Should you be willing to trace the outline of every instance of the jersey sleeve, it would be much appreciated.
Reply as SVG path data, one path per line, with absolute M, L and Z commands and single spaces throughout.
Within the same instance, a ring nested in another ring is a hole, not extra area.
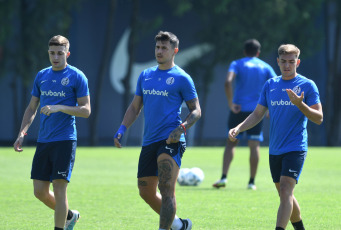
M 141 85 L 141 81 L 143 74 L 143 72 L 142 72 L 139 77 L 137 81 L 136 89 L 135 94 L 135 95 L 139 96 L 143 96 L 142 88 Z
M 238 72 L 237 67 L 237 63 L 238 62 L 234 61 L 230 64 L 228 71 L 229 72 L 234 72 L 237 76 Z
M 40 89 L 38 84 L 40 76 L 40 72 L 38 72 L 34 81 L 33 88 L 31 94 L 33 96 L 40 98 L 40 93 L 41 95 Z
M 268 79 L 272 78 L 277 76 L 277 75 L 271 66 L 269 64 L 268 69 Z
M 87 96 L 89 95 L 88 80 L 84 74 L 83 72 L 78 72 L 80 73 L 77 73 L 76 92 L 77 99 L 82 97 Z
M 188 101 L 198 97 L 196 89 L 193 81 L 192 78 L 188 76 L 189 77 L 184 77 L 181 86 L 181 93 L 185 101 Z
M 314 81 L 310 80 L 309 85 L 310 83 L 309 91 L 308 89 L 306 93 L 305 91 L 306 103 L 309 107 L 310 106 L 320 103 L 320 98 L 318 89 Z
M 259 100 L 258 99 L 258 104 L 262 105 L 268 108 L 267 98 L 267 94 L 269 86 L 269 81 L 267 81 L 264 85 L 261 92 Z

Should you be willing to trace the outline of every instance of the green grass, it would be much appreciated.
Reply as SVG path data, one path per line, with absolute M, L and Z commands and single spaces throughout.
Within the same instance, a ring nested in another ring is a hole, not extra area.
M 221 170 L 223 147 L 193 147 L 186 150 L 183 160 L 183 168 L 199 167 L 205 172 L 205 179 L 199 187 L 185 187 L 177 186 L 177 213 L 179 217 L 189 218 L 193 221 L 194 229 L 212 230 L 231 229 L 274 229 L 279 199 L 271 178 L 268 163 L 268 154 L 266 147 L 261 148 L 261 158 L 256 182 L 258 191 L 251 191 L 246 189 L 249 172 L 248 158 L 249 154 L 247 147 L 239 147 L 230 169 L 228 186 L 224 189 L 213 189 L 212 185 L 220 176 Z M 141 148 L 130 148 L 116 149 L 112 147 L 78 147 L 75 167 L 68 189 L 68 195 L 70 208 L 79 210 L 82 217 L 75 229 L 140 229 L 158 229 L 158 217 L 138 195 L 136 178 L 138 157 Z M 341 183 L 340 176 L 341 148 L 335 148 L 311 147 L 298 185 L 295 190 L 295 195 L 300 204 L 304 223 L 307 229 L 312 230 L 326 229 L 331 230 L 341 229 Z M 16 153 L 10 148 L 0 148 L 0 229 L 35 229 L 40 230 L 53 229 L 53 211 L 47 208 L 33 196 L 32 182 L 30 178 L 31 163 L 35 148 L 26 147 L 22 153 Z M 286 229 L 293 229 L 290 223 Z

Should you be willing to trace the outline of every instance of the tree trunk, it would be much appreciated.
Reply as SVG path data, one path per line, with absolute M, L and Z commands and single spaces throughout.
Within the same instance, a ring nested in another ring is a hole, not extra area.
M 94 92 L 94 96 L 92 106 L 92 113 L 90 119 L 90 146 L 94 146 L 98 144 L 98 124 L 101 98 L 102 86 L 105 77 L 108 69 L 108 64 L 110 60 L 111 46 L 113 38 L 114 24 L 114 18 L 116 6 L 116 0 L 111 0 L 110 4 L 109 13 L 109 19 L 107 25 L 104 45 L 103 46 L 103 53 L 101 61 L 101 65 L 99 69 L 99 72 L 96 79 L 96 83 Z
M 123 80 L 122 80 L 124 87 L 123 103 L 122 107 L 122 111 L 125 112 L 128 107 L 131 101 L 131 89 L 130 84 L 133 64 L 135 60 L 136 47 L 137 35 L 138 26 L 139 4 L 139 0 L 134 0 L 133 3 L 133 9 L 131 17 L 130 28 L 131 28 L 131 32 L 129 36 L 128 47 L 128 53 L 129 57 L 127 69 L 126 74 Z M 130 133 L 129 134 L 129 130 L 128 130 L 125 135 L 122 142 L 125 146 Z M 124 114 L 121 116 L 123 117 L 125 115 Z
M 339 89 L 341 84 L 341 70 L 340 66 L 341 56 L 340 54 L 341 46 L 340 42 L 341 26 L 339 13 L 341 5 L 338 1 L 330 1 L 327 5 L 326 20 L 327 36 L 327 40 L 326 44 L 327 48 L 328 70 L 328 74 L 326 94 L 326 102 L 325 121 L 327 132 L 327 146 L 335 146 L 340 145 L 341 141 L 341 121 L 340 123 L 341 115 L 341 93 Z M 332 39 L 328 36 L 331 34 L 335 34 L 335 37 Z M 334 31 L 332 31 L 331 25 L 335 24 Z

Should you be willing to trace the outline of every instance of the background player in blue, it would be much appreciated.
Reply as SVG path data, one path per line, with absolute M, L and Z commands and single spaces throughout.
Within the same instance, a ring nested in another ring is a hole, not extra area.
M 280 197 L 280 204 L 277 215 L 276 230 L 280 230 L 285 229 L 290 219 L 293 225 L 295 230 L 301 230 L 305 229 L 302 221 L 299 204 L 293 194 L 295 186 L 299 179 L 307 153 L 308 148 L 307 139 L 307 119 L 319 125 L 323 120 L 323 115 L 322 106 L 320 102 L 318 89 L 313 81 L 297 73 L 296 70 L 300 63 L 299 55 L 300 51 L 297 47 L 291 44 L 286 44 L 279 47 L 277 61 L 282 75 L 271 79 L 266 82 L 264 86 L 257 106 L 250 116 L 237 126 L 229 131 L 229 138 L 234 142 L 239 133 L 255 126 L 263 117 L 267 110 L 269 110 L 270 120 L 270 130 L 269 161 L 272 177 Z
M 160 31 L 155 38 L 155 55 L 158 65 L 144 70 L 139 77 L 134 98 L 127 110 L 121 125 L 114 138 L 116 148 L 121 148 L 120 142 L 126 129 L 130 127 L 139 115 L 143 107 L 145 123 L 144 130 L 143 143 L 138 166 L 138 186 L 140 195 L 151 208 L 160 215 L 159 229 L 170 229 L 174 230 L 183 229 L 192 229 L 192 222 L 188 219 L 181 219 L 176 216 L 176 207 L 175 190 L 177 178 L 181 164 L 181 159 L 186 147 L 185 138 L 186 130 L 192 126 L 201 116 L 201 111 L 198 98 L 194 84 L 191 78 L 187 73 L 174 63 L 174 58 L 178 50 L 179 40 L 173 33 Z M 183 123 L 180 117 L 182 101 L 185 101 L 190 112 Z M 156 191 L 158 187 L 161 194 Z
M 67 64 L 67 59 L 70 55 L 69 48 L 70 44 L 67 38 L 58 35 L 51 38 L 48 44 L 49 50 L 48 49 L 49 59 L 52 66 L 42 70 L 38 73 L 35 79 L 30 102 L 25 112 L 18 137 L 14 144 L 15 151 L 19 152 L 23 151 L 21 148 L 25 135 L 36 115 L 37 110 L 40 104 L 40 127 L 36 151 L 33 159 L 31 175 L 31 179 L 33 179 L 34 195 L 47 206 L 54 210 L 55 229 L 73 229 L 73 228 L 80 216 L 78 211 L 68 209 L 67 191 L 67 186 L 70 179 L 75 159 L 75 154 L 77 143 L 77 136 L 75 120 L 75 116 L 80 117 L 88 118 L 91 112 L 89 91 L 88 86 L 88 81 L 83 72 L 72 66 Z M 51 181 L 53 186 L 53 192 L 49 190 Z
M 264 84 L 268 79 L 277 76 L 271 66 L 258 58 L 261 47 L 260 43 L 255 39 L 250 39 L 244 42 L 244 53 L 246 57 L 233 61 L 229 68 L 225 83 L 225 91 L 227 98 L 230 111 L 228 123 L 228 129 L 234 127 L 244 120 L 256 108 L 260 93 Z M 260 154 L 259 153 L 260 141 L 263 141 L 262 124 L 262 120 L 260 123 L 246 132 L 250 154 L 250 177 L 248 185 L 248 189 L 256 190 L 255 181 Z M 234 142 L 230 141 L 227 137 L 223 160 L 222 174 L 221 179 L 214 183 L 212 186 L 218 188 L 225 187 L 227 182 L 227 176 L 229 168 L 234 156 L 235 148 L 238 144 L 238 140 Z M 235 90 L 233 90 L 233 82 L 235 78 L 236 80 Z M 236 138 L 241 139 L 244 133 L 242 133 Z

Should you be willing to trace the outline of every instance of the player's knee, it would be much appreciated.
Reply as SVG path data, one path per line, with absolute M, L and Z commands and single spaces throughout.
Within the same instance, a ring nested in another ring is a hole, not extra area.
M 167 182 L 160 182 L 158 186 L 159 189 L 162 196 L 168 196 L 172 194 L 173 192 L 172 193 L 173 189 L 173 185 L 172 187 L 171 183 Z
M 148 203 L 152 200 L 153 200 L 156 195 L 157 194 L 155 194 L 150 191 L 144 190 L 145 189 L 140 189 L 139 192 L 140 197 L 147 203 Z
M 281 184 L 280 191 L 280 195 L 281 199 L 284 198 L 282 199 L 287 199 L 293 195 L 293 191 L 290 186 L 289 186 L 286 184 Z
M 37 199 L 42 200 L 44 200 L 48 198 L 48 193 L 44 190 L 38 189 L 34 189 L 34 195 Z

